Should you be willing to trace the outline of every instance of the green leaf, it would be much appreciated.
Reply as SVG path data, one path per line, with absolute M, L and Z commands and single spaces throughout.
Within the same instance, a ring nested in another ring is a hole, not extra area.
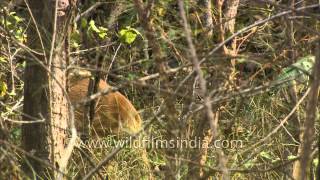
M 24 69 L 26 66 L 26 61 L 22 61 L 24 62 L 21 64 Z
M 70 39 L 71 37 L 71 45 L 73 48 L 77 48 L 80 47 L 81 38 L 80 34 L 78 30 L 77 30 L 72 33 Z
M 166 9 L 162 7 L 157 7 L 156 10 L 158 16 L 163 17 L 165 15 L 166 11 Z
M 248 160 L 244 165 L 245 168 L 252 168 L 254 165 L 254 161 L 256 160 Z
M 270 160 L 272 159 L 272 157 L 268 152 L 262 151 L 260 154 L 260 156 Z
M 13 16 L 14 20 L 15 18 L 16 23 L 24 22 L 22 21 L 25 19 L 18 17 L 20 16 Z
M 101 27 L 102 26 L 98 27 L 96 26 L 94 21 L 92 19 L 89 23 L 89 27 L 88 30 L 89 32 L 92 31 L 98 34 L 98 35 L 101 39 L 105 39 L 107 35 L 107 30 L 108 32 L 107 28 Z
M 317 167 L 319 163 L 319 159 L 317 158 L 313 160 L 313 163 L 314 167 Z
M 121 40 L 127 43 L 127 44 L 131 44 L 135 40 L 137 35 L 133 32 L 129 30 L 124 29 L 120 31 Z
M 90 20 L 89 25 L 89 30 L 91 30 L 97 33 L 100 33 L 100 31 L 96 25 L 95 26 L 95 21 L 94 20 Z
M 98 35 L 101 39 L 105 39 L 107 36 L 107 29 L 103 27 L 99 27 L 100 33 L 99 31 Z
M 275 158 L 277 159 L 274 159 L 270 162 L 275 163 L 276 163 L 282 160 L 279 158 Z
M 109 30 L 107 28 L 100 26 L 99 29 L 100 31 L 107 32 Z
M 6 95 L 7 93 L 7 84 L 4 82 L 0 81 L 0 97 L 2 97 Z
M 9 16 L 12 16 L 16 14 L 17 13 L 13 11 L 9 13 Z
M 22 43 L 25 39 L 26 41 L 26 35 L 23 29 L 21 27 L 17 29 L 14 35 L 16 39 L 20 41 Z
M 2 57 L 0 57 L 0 63 L 6 63 L 7 62 L 6 58 Z
M 127 80 L 134 80 L 137 76 L 135 74 L 131 73 L 129 73 L 127 78 L 129 79 Z
M 71 45 L 71 47 L 75 48 L 79 48 L 80 46 L 81 45 L 76 42 L 72 42 Z
M 143 38 L 142 34 L 136 29 L 135 28 L 127 27 L 127 29 L 132 31 L 135 32 L 135 33 Z
M 12 138 L 18 140 L 16 139 L 20 139 L 21 135 L 21 128 L 16 127 L 12 129 L 10 133 L 10 134 Z
M 82 28 L 86 28 L 88 23 L 86 19 L 85 18 L 81 18 L 81 26 Z
M 8 95 L 12 97 L 17 95 L 16 92 L 12 91 L 13 92 L 9 92 Z
M 120 30 L 119 34 L 120 36 L 120 40 L 128 44 L 132 44 L 135 40 L 138 34 L 139 35 L 142 37 L 142 36 L 140 32 L 134 28 L 132 28 L 128 26 L 124 29 Z
M 102 39 L 104 39 L 107 35 L 107 33 L 103 32 L 99 33 L 98 32 L 98 36 Z
M 291 160 L 297 158 L 297 156 L 291 155 L 290 154 L 287 158 L 289 159 L 287 160 Z

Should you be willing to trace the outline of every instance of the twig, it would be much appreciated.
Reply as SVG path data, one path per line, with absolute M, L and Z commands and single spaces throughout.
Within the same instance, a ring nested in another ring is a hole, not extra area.
M 57 20 L 58 4 L 59 0 L 56 0 L 55 3 L 53 24 L 53 28 L 52 37 L 50 51 L 49 58 L 49 62 L 47 62 L 48 64 L 48 69 L 51 70 L 52 59 L 53 57 L 53 52 L 55 48 L 55 44 L 57 31 Z
M 116 50 L 114 55 L 113 56 L 110 64 L 106 74 L 105 81 L 107 81 L 108 77 L 108 75 L 110 71 L 115 60 L 119 50 L 122 44 L 120 43 Z
M 70 52 L 70 55 L 75 55 L 83 53 L 87 53 L 89 51 L 93 51 L 107 47 L 111 46 L 115 44 L 115 42 L 111 42 L 113 43 L 110 43 L 103 45 L 98 46 L 86 49 L 82 49 L 78 51 Z
M 192 41 L 191 31 L 186 17 L 184 8 L 184 4 L 183 0 L 178 0 L 179 10 L 183 25 L 186 38 L 190 52 L 191 56 L 191 60 L 195 71 L 197 75 L 199 82 L 201 94 L 204 98 L 203 105 L 206 112 L 206 119 L 209 123 L 212 136 L 213 140 L 214 139 L 218 136 L 217 132 L 218 126 L 218 118 L 215 118 L 215 116 L 212 110 L 212 105 L 210 102 L 210 96 L 207 92 L 206 80 L 205 79 L 202 72 L 196 51 L 196 50 Z M 226 179 L 227 179 L 228 174 L 228 170 L 225 165 L 225 158 L 223 153 L 221 150 L 217 150 L 217 153 L 219 157 L 219 164 L 222 169 L 222 177 Z M 203 121 L 199 124 L 204 124 L 205 122 Z
M 46 63 L 47 61 L 46 52 L 44 46 L 44 45 L 40 31 L 38 27 L 38 25 L 35 19 L 31 10 L 27 1 L 28 0 L 24 0 L 25 3 L 29 12 L 31 18 L 34 24 L 35 28 L 37 32 L 38 37 L 40 41 L 41 46 Z
M 103 5 L 109 3 L 107 2 L 96 2 L 95 4 L 90 7 L 82 13 L 79 15 L 78 14 L 74 20 L 74 22 L 75 22 L 79 21 L 81 17 L 85 17 L 89 16 L 89 14 L 99 7 Z

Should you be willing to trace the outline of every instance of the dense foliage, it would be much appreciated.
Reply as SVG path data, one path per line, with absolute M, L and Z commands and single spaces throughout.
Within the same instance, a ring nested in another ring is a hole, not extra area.
M 126 96 L 139 111 L 146 127 L 140 136 L 150 141 L 193 140 L 209 143 L 211 147 L 219 140 L 219 148 L 163 147 L 147 146 L 146 150 L 150 167 L 145 165 L 141 153 L 144 148 L 125 147 L 108 162 L 94 177 L 107 176 L 111 179 L 165 178 L 180 179 L 189 179 L 193 177 L 213 179 L 219 178 L 242 179 L 288 179 L 294 175 L 295 165 L 300 157 L 304 123 L 308 115 L 307 109 L 309 88 L 318 51 L 317 44 L 319 40 L 319 5 L 317 0 L 298 2 L 293 1 L 263 1 L 243 0 L 232 6 L 234 0 L 216 1 L 203 0 L 177 1 L 106 0 L 97 2 L 92 1 L 79 1 L 69 38 L 69 63 L 68 70 L 81 69 L 89 70 L 93 75 L 105 80 Z M 25 2 L 0 1 L 0 173 L 0 177 L 21 179 L 26 178 L 20 164 L 24 152 L 21 148 L 21 124 L 25 123 L 22 117 L 24 68 L 26 59 L 30 58 L 29 49 L 26 45 L 28 29 L 33 22 Z M 107 148 L 104 144 L 88 143 L 74 149 L 73 155 L 68 167 L 67 177 L 75 178 L 84 176 L 116 147 L 116 143 L 129 137 L 100 137 L 106 142 L 111 142 Z M 310 149 L 312 153 L 309 169 L 311 178 L 316 178 L 319 162 L 317 144 L 319 133 L 319 111 L 314 126 L 315 134 Z M 231 8 L 235 8 L 236 14 L 232 16 Z M 184 13 L 179 6 L 183 2 Z M 207 10 L 206 2 L 212 6 Z M 207 100 L 211 108 L 207 109 Z M 182 13 L 187 17 L 185 22 Z

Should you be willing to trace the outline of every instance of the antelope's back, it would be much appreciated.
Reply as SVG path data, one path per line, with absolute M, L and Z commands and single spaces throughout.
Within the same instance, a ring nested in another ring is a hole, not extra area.
M 138 112 L 131 103 L 125 96 L 118 92 L 112 92 L 102 96 L 98 98 L 96 102 L 95 113 L 94 119 L 91 127 L 93 135 L 104 136 L 111 134 L 122 134 L 125 132 L 131 134 L 138 132 L 142 126 L 142 121 Z M 77 80 L 70 82 L 69 96 L 72 103 L 74 104 L 87 96 L 88 85 L 89 83 L 89 78 L 84 78 L 86 79 Z M 75 109 L 75 122 L 77 130 L 81 132 L 83 127 L 84 117 L 84 105 L 82 105 Z M 98 90 L 100 91 L 110 87 L 106 82 L 100 80 Z

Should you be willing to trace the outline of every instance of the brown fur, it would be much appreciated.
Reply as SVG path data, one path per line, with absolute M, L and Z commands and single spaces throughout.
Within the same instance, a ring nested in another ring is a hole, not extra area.
M 106 95 L 99 97 L 96 104 L 95 111 L 95 117 L 92 123 L 92 134 L 102 137 L 109 134 L 117 134 L 125 132 L 132 134 L 137 132 L 141 129 L 142 123 L 139 113 L 137 111 L 131 103 L 125 96 L 118 92 L 113 92 Z M 74 80 L 70 82 L 69 96 L 71 101 L 73 104 L 85 98 L 87 95 L 88 86 L 89 82 L 89 78 L 78 80 Z M 75 118 L 76 126 L 77 130 L 81 132 L 83 126 L 84 118 L 84 107 L 83 105 L 75 110 Z M 110 87 L 106 82 L 100 80 L 98 91 L 100 91 Z
M 94 119 L 91 126 L 92 131 L 92 135 L 103 137 L 111 134 L 116 135 L 120 135 L 125 132 L 131 134 L 136 133 L 141 130 L 142 126 L 142 121 L 138 112 L 127 98 L 119 92 L 113 92 L 100 97 L 96 100 L 95 114 Z M 89 77 L 84 78 L 80 78 L 76 75 L 72 77 L 71 76 L 70 81 L 69 96 L 72 103 L 75 104 L 86 97 L 89 83 Z M 76 127 L 78 132 L 82 132 L 83 128 L 84 116 L 84 104 L 75 110 L 75 121 Z M 146 150 L 143 147 L 139 150 L 141 154 L 141 158 L 146 169 L 146 174 L 150 179 L 154 179 L 151 170 Z M 111 87 L 104 81 L 100 80 L 99 85 L 98 91 L 101 91 L 105 89 Z

